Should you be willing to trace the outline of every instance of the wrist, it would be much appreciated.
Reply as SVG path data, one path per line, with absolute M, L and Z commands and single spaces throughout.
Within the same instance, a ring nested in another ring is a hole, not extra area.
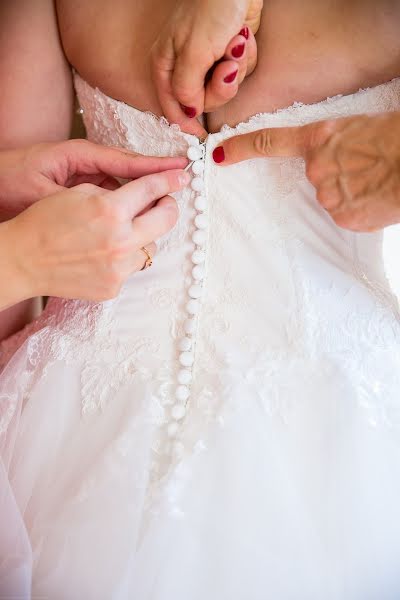
M 0 294 L 0 310 L 4 309 L 26 299 L 36 296 L 34 277 L 31 277 L 24 266 L 23 259 L 25 253 L 22 247 L 22 240 L 16 218 L 5 222 L 0 223 L 0 276 L 3 283 Z

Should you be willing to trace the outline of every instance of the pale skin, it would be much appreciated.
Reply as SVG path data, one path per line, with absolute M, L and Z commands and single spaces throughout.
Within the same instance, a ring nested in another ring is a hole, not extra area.
M 128 276 L 142 269 L 147 259 L 147 251 L 152 257 L 156 252 L 155 241 L 175 225 L 178 214 L 176 202 L 169 194 L 180 190 L 189 183 L 190 177 L 183 169 L 188 161 L 183 158 L 152 158 L 113 148 L 104 148 L 83 140 L 51 144 L 41 144 L 25 149 L 0 152 L 0 186 L 2 205 L 17 216 L 0 223 L 0 271 L 8 283 L 0 290 L 0 310 L 22 300 L 39 295 L 49 295 L 98 301 L 114 297 Z M 122 186 L 117 182 L 116 177 L 134 180 Z
M 142 269 L 146 261 L 144 246 L 152 257 L 156 252 L 156 246 L 153 240 L 158 239 L 175 225 L 178 215 L 176 201 L 168 195 L 181 189 L 189 182 L 187 174 L 180 170 L 144 176 L 113 191 L 106 190 L 92 184 L 82 184 L 38 201 L 15 218 L 0 224 L 0 269 L 10 284 L 0 293 L 0 309 L 11 305 L 15 302 L 37 295 L 50 295 L 71 298 L 101 301 L 114 298 L 127 278 L 132 274 Z
M 265 5 L 261 26 L 257 35 L 258 65 L 252 76 L 244 80 L 235 99 L 207 116 L 207 130 L 216 132 L 224 122 L 233 125 L 258 112 L 270 111 L 290 105 L 295 101 L 311 103 L 339 93 L 351 93 L 362 87 L 377 85 L 400 74 L 400 55 L 398 37 L 400 21 L 400 6 L 393 0 L 355 0 L 350 3 L 346 0 L 299 0 L 289 3 L 279 0 L 271 0 Z M 162 114 L 158 91 L 152 79 L 155 45 L 162 35 L 163 28 L 179 3 L 174 0 L 149 0 L 144 5 L 127 0 L 98 0 L 95 4 L 89 0 L 57 0 L 57 8 L 61 39 L 68 60 L 89 83 L 100 88 L 106 93 L 140 109 Z M 0 130 L 9 143 L 19 144 L 25 135 L 36 141 L 64 135 L 66 126 L 59 114 L 68 114 L 71 100 L 68 92 L 52 103 L 52 90 L 46 91 L 49 81 L 49 71 L 53 78 L 59 78 L 59 89 L 69 89 L 70 75 L 62 56 L 58 38 L 50 39 L 47 32 L 54 15 L 48 1 L 33 3 L 28 0 L 17 0 L 0 5 L 0 23 L 7 23 L 5 35 L 0 40 L 0 77 L 14 71 L 7 99 L 0 99 Z M 36 14 L 37 28 L 24 28 L 24 23 L 32 22 L 39 3 L 47 24 L 45 28 Z M 46 116 L 33 126 L 38 107 L 43 101 L 43 94 L 47 97 Z M 41 69 L 29 69 L 21 76 L 16 68 L 19 64 L 42 65 Z M 20 119 L 22 111 L 25 117 L 16 135 L 11 130 L 11 125 Z M 10 11 L 6 22 L 1 12 Z M 24 92 L 29 86 L 33 91 L 30 96 Z M 15 36 L 19 37 L 19 46 L 15 46 Z

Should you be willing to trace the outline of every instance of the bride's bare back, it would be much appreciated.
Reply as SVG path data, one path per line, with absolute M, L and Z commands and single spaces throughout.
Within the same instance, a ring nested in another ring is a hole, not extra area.
M 269 0 L 265 5 L 261 27 L 257 36 L 259 48 L 259 62 L 256 71 L 242 86 L 237 97 L 223 108 L 208 117 L 208 129 L 215 132 L 223 123 L 234 124 L 258 112 L 270 111 L 290 105 L 295 101 L 311 103 L 339 93 L 350 93 L 360 88 L 378 84 L 400 75 L 400 44 L 398 34 L 400 23 L 400 7 L 398 2 L 391 0 L 337 0 L 299 0 L 289 3 L 283 0 Z M 128 0 L 115 0 L 111 3 L 106 0 L 57 0 L 57 9 L 62 42 L 68 59 L 83 77 L 106 93 L 138 108 L 161 114 L 150 72 L 150 50 L 163 24 L 175 6 L 177 0 L 146 0 L 145 4 Z

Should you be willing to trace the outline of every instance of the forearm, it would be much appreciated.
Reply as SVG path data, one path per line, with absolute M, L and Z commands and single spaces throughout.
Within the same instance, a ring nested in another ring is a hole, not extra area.
M 0 148 L 7 149 L 28 146 L 39 142 L 64 140 L 69 137 L 71 124 L 73 93 L 70 68 L 65 58 L 60 41 L 53 0 L 13 0 L 0 3 L 0 87 L 2 92 L 0 96 Z M 7 337 L 28 323 L 36 312 L 35 303 L 29 300 L 0 314 L 0 339 Z M 2 251 L 0 275 L 0 290 L 8 295 L 7 302 L 14 302 L 16 296 L 20 295 L 17 282 L 12 275 L 6 277 L 11 265 L 4 261 L 4 248 Z M 0 206 L 0 222 L 20 211 L 4 206 Z M 5 306 L 5 296 L 1 302 Z
M 10 2 L 0 2 L 0 85 L 2 92 L 0 99 L 0 148 L 6 149 L 25 146 L 40 142 L 61 140 L 69 137 L 72 111 L 72 89 L 71 74 L 60 43 L 53 0 L 14 0 Z
M 0 311 L 12 306 L 34 295 L 34 292 L 29 289 L 28 281 L 18 254 L 18 249 L 19 245 L 17 232 L 13 220 L 0 224 L 0 279 L 1 283 L 0 288 Z

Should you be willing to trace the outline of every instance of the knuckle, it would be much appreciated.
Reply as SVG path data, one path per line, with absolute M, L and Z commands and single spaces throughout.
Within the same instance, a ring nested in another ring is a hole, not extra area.
M 112 273 L 117 277 L 121 277 L 121 270 L 120 266 L 123 262 L 125 258 L 133 250 L 133 243 L 129 240 L 119 239 L 111 232 L 105 236 L 103 249 L 106 255 L 106 263 L 111 273 Z
M 341 212 L 334 215 L 333 214 L 333 218 L 336 224 L 341 228 L 356 232 L 362 229 L 360 222 L 360 220 L 354 212 Z
M 151 176 L 145 179 L 144 186 L 144 195 L 150 198 L 155 199 L 159 198 L 159 186 L 160 178 L 159 174 Z M 166 175 L 162 173 L 161 177 L 166 177 Z
M 327 210 L 339 210 L 343 205 L 341 196 L 338 192 L 337 189 L 331 186 L 318 186 L 317 189 L 316 196 L 319 203 Z
M 94 198 L 98 196 L 97 195 L 98 190 L 94 184 L 88 183 L 82 183 L 73 187 L 72 189 L 77 192 L 90 196 Z
M 327 143 L 336 131 L 338 127 L 338 122 L 334 119 L 330 119 L 316 123 L 311 129 L 310 138 L 311 136 L 311 147 L 317 147 L 322 146 Z
M 323 170 L 321 167 L 320 161 L 316 157 L 311 157 L 306 161 L 306 165 L 305 169 L 306 171 L 306 175 L 310 182 L 314 184 L 318 181 L 320 181 L 323 174 Z
M 325 208 L 330 205 L 331 197 L 330 191 L 325 188 L 320 188 L 322 187 L 318 188 L 316 194 L 319 204 Z
M 103 219 L 107 221 L 107 225 L 111 228 L 119 223 L 121 219 L 121 210 L 119 204 L 111 202 L 106 196 L 99 195 L 94 193 L 91 197 L 91 202 L 92 208 L 95 218 Z
M 257 132 L 253 140 L 253 144 L 255 152 L 259 155 L 265 156 L 269 156 L 273 154 L 273 148 L 271 131 L 268 129 L 264 129 Z
M 92 143 L 87 140 L 83 138 L 78 138 L 80 139 L 75 139 L 69 140 L 65 143 L 69 145 L 70 149 L 72 149 L 76 151 L 81 150 L 87 150 L 88 147 L 92 146 Z
M 333 134 L 337 127 L 337 121 L 334 119 L 329 119 L 319 123 L 315 130 L 316 131 L 316 135 L 318 135 L 324 138 L 328 137 Z
M 176 96 L 182 104 L 191 104 L 193 101 L 193 90 L 188 87 L 185 84 L 177 83 L 173 85 L 173 90 Z
M 85 155 L 93 144 L 87 140 L 82 138 L 77 139 L 73 139 L 65 141 L 60 143 L 60 149 L 68 155 L 72 156 L 72 157 Z
M 178 209 L 177 203 L 174 201 L 169 204 L 166 211 L 165 212 L 165 224 L 168 230 L 175 226 L 177 222 L 179 214 Z

